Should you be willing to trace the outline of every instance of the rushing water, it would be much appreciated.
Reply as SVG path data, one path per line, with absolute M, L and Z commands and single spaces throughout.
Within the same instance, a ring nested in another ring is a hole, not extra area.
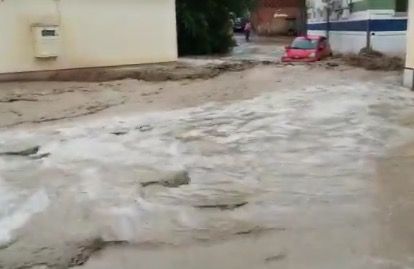
M 40 159 L 21 157 L 0 157 L 0 244 L 13 246 L 13 242 L 27 246 L 22 250 L 22 257 L 43 247 L 57 248 L 53 253 L 65 252 L 61 242 L 98 237 L 108 241 L 126 241 L 136 244 L 191 244 L 196 241 L 228 239 L 244 235 L 269 233 L 278 240 L 296 261 L 309 257 L 309 265 L 297 263 L 297 268 L 331 268 L 335 265 L 344 264 L 334 268 L 366 268 L 368 260 L 373 269 L 378 264 L 372 247 L 378 235 L 376 214 L 379 206 L 376 201 L 375 161 L 390 148 L 407 141 L 414 132 L 399 121 L 406 113 L 411 113 L 414 99 L 410 93 L 400 88 L 379 87 L 373 83 L 331 87 L 310 87 L 293 91 L 287 89 L 250 100 L 229 104 L 210 104 L 196 108 L 82 122 L 31 130 L 5 131 L 0 134 L 0 147 L 6 150 L 41 145 L 40 153 L 51 153 L 47 157 Z M 192 179 L 191 184 L 175 188 L 153 187 L 142 188 L 140 178 L 149 170 L 157 172 L 186 170 Z M 223 210 L 211 207 L 228 204 L 241 206 L 231 210 Z M 19 247 L 0 250 L 0 256 L 8 254 Z M 298 253 L 306 249 L 310 252 L 300 259 Z

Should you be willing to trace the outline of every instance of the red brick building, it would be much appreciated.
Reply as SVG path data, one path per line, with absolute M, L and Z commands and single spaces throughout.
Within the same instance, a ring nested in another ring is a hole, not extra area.
M 304 1 L 298 0 L 258 0 L 258 5 L 256 9 L 252 14 L 252 20 L 253 26 L 257 33 L 263 35 L 283 35 L 295 32 L 301 32 L 301 27 L 303 19 L 303 9 L 301 9 L 301 3 Z

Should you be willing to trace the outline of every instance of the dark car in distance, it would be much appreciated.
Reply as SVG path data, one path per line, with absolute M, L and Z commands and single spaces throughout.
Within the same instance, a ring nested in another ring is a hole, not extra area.
M 243 32 L 246 24 L 247 23 L 247 19 L 239 17 L 236 17 L 233 22 L 233 30 L 236 32 Z

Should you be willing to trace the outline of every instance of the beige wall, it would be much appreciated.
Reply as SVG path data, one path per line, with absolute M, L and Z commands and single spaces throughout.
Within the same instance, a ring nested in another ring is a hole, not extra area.
M 406 66 L 412 68 L 414 68 L 414 2 L 413 0 L 409 0 L 409 15 L 407 41 L 407 62 Z
M 0 73 L 4 73 L 78 68 L 85 67 L 110 66 L 147 63 L 175 61 L 177 57 L 175 11 L 175 0 L 1 0 L 0 5 Z M 32 31 L 33 24 L 58 24 L 60 28 L 60 53 L 56 59 L 35 59 L 34 42 Z
M 407 41 L 407 48 L 406 63 L 406 67 L 404 75 L 404 85 L 410 88 L 414 89 L 414 0 L 409 0 L 409 11 L 408 20 Z

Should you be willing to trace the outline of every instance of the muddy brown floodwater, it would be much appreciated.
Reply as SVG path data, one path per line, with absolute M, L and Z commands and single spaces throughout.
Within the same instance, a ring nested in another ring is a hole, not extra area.
M 174 268 L 187 269 L 199 268 L 254 269 L 266 268 L 323 269 L 365 269 L 414 268 L 413 197 L 414 150 L 412 144 L 413 137 L 414 94 L 400 86 L 401 74 L 390 72 L 370 72 L 343 66 L 283 66 L 259 64 L 247 70 L 228 72 L 213 78 L 156 82 L 146 82 L 132 79 L 104 82 L 33 82 L 0 84 L 0 97 L 9 100 L 17 97 L 21 99 L 0 105 L 0 212 L 0 269 L 76 267 L 90 269 Z

